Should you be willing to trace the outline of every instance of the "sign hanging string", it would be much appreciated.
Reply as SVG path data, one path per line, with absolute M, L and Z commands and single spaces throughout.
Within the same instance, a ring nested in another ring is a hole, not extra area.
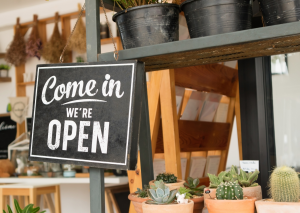
M 60 63 L 63 63 L 64 59 L 64 54 L 71 38 L 75 30 L 79 20 L 80 19 L 82 15 L 84 10 L 85 10 L 85 2 L 82 7 L 76 22 L 69 37 L 63 50 L 60 57 Z M 101 4 L 103 8 L 106 19 L 106 23 L 107 23 L 109 29 L 110 35 L 112 39 L 115 51 L 114 52 L 114 57 L 117 62 L 119 57 L 118 51 L 115 44 L 114 39 L 112 35 L 111 29 L 109 24 L 104 5 L 103 0 L 101 0 Z

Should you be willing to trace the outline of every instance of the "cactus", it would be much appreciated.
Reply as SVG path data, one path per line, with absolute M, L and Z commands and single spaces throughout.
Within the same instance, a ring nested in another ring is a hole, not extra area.
M 148 197 L 148 193 L 149 185 L 145 185 L 144 188 L 144 189 L 137 188 L 137 191 L 135 193 L 139 196 L 137 197 L 144 198 Z
M 173 202 L 175 198 L 177 191 L 177 189 L 170 191 L 168 187 L 164 184 L 162 180 L 158 181 L 155 181 L 155 185 L 150 187 L 152 188 L 148 190 L 148 194 L 151 199 L 152 200 L 145 201 L 149 204 L 156 204 L 158 205 L 169 204 Z
M 216 194 L 216 198 L 219 200 L 234 200 L 243 199 L 243 190 L 237 182 L 237 181 L 235 182 L 228 182 L 222 183 L 217 187 Z
M 295 170 L 291 168 L 286 166 L 282 166 L 275 169 L 273 171 L 270 177 L 269 184 L 269 194 L 272 199 L 276 202 L 299 202 L 299 178 Z
M 166 173 L 162 173 L 158 175 L 156 179 L 156 181 L 163 180 L 164 183 L 176 183 L 177 181 L 177 177 L 173 174 Z
M 257 181 L 258 175 L 260 172 L 257 170 L 253 172 L 248 173 L 244 172 L 241 168 L 240 170 L 240 175 L 238 176 L 238 180 L 239 184 L 243 187 L 251 187 L 258 186 L 258 183 L 255 183 L 256 179 Z
M 198 178 L 194 179 L 192 177 L 188 177 L 187 180 L 188 183 L 185 183 L 183 184 L 191 190 L 190 193 L 192 195 L 201 196 L 203 195 L 203 191 L 206 186 L 204 185 L 197 187 L 198 186 L 200 182 Z

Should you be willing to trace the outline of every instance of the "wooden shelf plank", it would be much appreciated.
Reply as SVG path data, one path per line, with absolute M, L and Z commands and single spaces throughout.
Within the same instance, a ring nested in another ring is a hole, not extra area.
M 152 71 L 192 66 L 215 63 L 257 57 L 296 52 L 300 51 L 300 23 L 298 22 L 278 25 L 253 29 L 205 37 L 192 39 L 149 46 L 119 51 L 119 60 L 125 60 L 138 59 L 144 63 L 145 61 L 146 71 Z M 99 54 L 99 61 L 114 61 L 113 53 L 114 52 Z
M 228 123 L 203 122 L 197 121 L 193 121 L 179 120 L 178 123 L 179 134 L 180 146 L 180 151 L 183 152 L 206 151 L 213 150 L 225 150 L 227 146 L 227 140 L 230 132 L 230 124 Z M 163 136 L 161 125 L 159 130 L 156 147 L 156 153 L 164 153 Z
M 36 83 L 33 81 L 29 82 L 25 82 L 19 83 L 16 85 L 21 86 L 33 85 Z
M 0 59 L 4 58 L 5 57 L 5 53 L 0 53 Z
M 11 78 L 9 77 L 0 77 L 0 83 L 5 82 L 11 82 Z

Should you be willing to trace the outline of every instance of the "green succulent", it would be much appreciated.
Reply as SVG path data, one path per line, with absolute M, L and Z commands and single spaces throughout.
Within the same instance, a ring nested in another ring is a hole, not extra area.
M 218 186 L 219 185 L 224 182 L 224 176 L 228 176 L 227 175 L 228 172 L 224 171 L 222 172 L 220 172 L 218 176 L 211 174 L 208 173 L 208 175 L 210 182 L 209 188 L 217 188 Z
M 40 207 L 33 208 L 33 204 L 30 204 L 26 206 L 23 210 L 21 209 L 17 200 L 15 199 L 14 198 L 14 203 L 16 211 L 16 213 L 38 213 L 40 209 Z M 7 205 L 8 211 L 8 213 L 13 213 L 13 212 L 9 205 Z M 41 213 L 45 213 L 47 211 L 41 211 L 43 212 L 39 212 Z M 4 211 L 3 209 L 3 213 L 6 213 L 5 209 Z
M 275 168 L 270 177 L 269 184 L 270 189 L 269 190 L 269 194 L 272 199 L 276 202 L 299 202 L 299 194 L 300 196 L 299 187 L 299 179 L 298 175 L 295 170 L 291 168 L 286 166 Z
M 138 197 L 143 198 L 144 198 L 148 197 L 148 193 L 149 185 L 145 185 L 144 188 L 144 189 L 137 188 L 137 191 L 134 193 L 138 194 Z
M 185 194 L 185 199 L 191 199 L 193 197 L 192 192 L 192 190 L 184 187 L 180 187 L 178 191 L 179 193 L 179 194 L 183 195 L 181 194 Z
M 203 195 L 203 191 L 206 186 L 204 185 L 197 187 L 198 186 L 200 182 L 198 178 L 193 179 L 192 177 L 188 177 L 187 179 L 187 183 L 185 183 L 183 184 L 191 190 L 190 194 L 198 196 L 202 196 Z
M 160 205 L 169 204 L 173 202 L 176 196 L 176 194 L 178 190 L 176 189 L 170 191 L 169 187 L 166 186 L 162 180 L 158 181 L 155 181 L 154 183 L 155 185 L 150 187 L 152 188 L 148 190 L 148 195 L 152 199 L 145 202 L 149 204 L 153 204 Z
M 9 65 L 1 64 L 0 65 L 0 70 L 9 70 L 10 68 L 10 66 Z
M 162 173 L 160 174 L 156 177 L 156 181 L 163 180 L 164 183 L 175 183 L 177 182 L 177 178 L 174 174 L 166 173 Z
M 233 182 L 228 182 L 222 183 L 217 187 L 216 194 L 216 198 L 219 200 L 239 200 L 243 199 L 243 190 L 240 186 L 237 181 Z
M 258 183 L 255 183 L 256 179 L 257 181 L 258 175 L 260 172 L 257 170 L 253 172 L 248 173 L 244 172 L 241 168 L 240 170 L 240 175 L 238 177 L 238 181 L 240 185 L 240 186 L 245 187 L 253 187 L 258 186 Z

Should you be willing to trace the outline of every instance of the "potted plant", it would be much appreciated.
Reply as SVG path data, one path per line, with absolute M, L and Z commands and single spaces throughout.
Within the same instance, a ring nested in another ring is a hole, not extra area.
M 185 198 L 186 194 L 179 194 L 177 189 L 170 190 L 168 186 L 161 180 L 159 181 L 155 181 L 154 185 L 150 186 L 152 188 L 148 190 L 149 198 L 150 196 L 151 200 L 145 201 L 142 206 L 143 210 L 144 213 L 164 213 L 168 212 L 177 213 L 193 213 L 193 205 L 194 205 L 193 201 L 186 199 Z M 175 202 L 175 200 L 177 196 L 177 200 Z
M 173 0 L 178 2 L 177 4 L 173 3 L 169 3 L 165 0 L 145 0 L 141 1 L 135 0 L 114 0 L 115 2 L 122 10 L 114 15 L 112 19 L 117 25 L 120 35 L 123 47 L 123 49 L 127 49 L 151 45 L 169 42 L 178 41 L 179 39 L 179 11 L 180 13 L 179 4 L 179 0 Z
M 135 193 L 129 194 L 128 198 L 132 203 L 134 206 L 136 212 L 139 213 L 143 213 L 142 207 L 142 203 L 150 199 L 148 196 L 148 192 L 149 186 L 145 184 L 144 189 L 137 188 L 137 191 Z
M 262 196 L 261 187 L 258 183 L 254 182 L 256 181 L 258 177 L 259 171 L 258 171 L 247 173 L 240 169 L 240 174 L 238 174 L 238 170 L 236 166 L 232 165 L 231 170 L 227 172 L 225 171 L 222 172 L 217 176 L 210 174 L 208 174 L 210 180 L 210 184 L 209 188 L 205 188 L 205 191 L 210 190 L 210 194 L 204 194 L 204 205 L 206 208 L 206 199 L 212 197 L 210 198 L 215 198 L 216 196 L 216 188 L 222 183 L 224 183 L 230 181 L 235 182 L 233 181 L 238 181 L 239 184 L 242 188 L 244 196 L 249 197 L 255 197 L 257 201 L 262 199 Z
M 15 199 L 14 198 L 14 202 L 16 213 L 38 213 L 40 209 L 40 207 L 33 208 L 34 205 L 32 204 L 27 205 L 23 210 L 21 209 L 17 200 Z M 8 213 L 12 213 L 13 212 L 10 206 L 8 205 L 7 204 L 8 212 Z M 41 213 L 45 213 L 47 211 L 41 211 L 43 212 L 39 212 Z M 3 213 L 6 213 L 5 209 L 4 211 L 3 209 Z
M 263 17 L 263 21 L 266 26 L 268 26 L 287 23 L 294 22 L 298 22 L 300 19 L 300 4 L 299 0 L 289 0 L 291 1 L 283 0 L 258 0 Z
M 187 181 L 188 182 L 183 184 L 190 189 L 189 194 L 191 194 L 191 198 L 190 198 L 194 203 L 194 208 L 193 212 L 196 213 L 201 212 L 204 206 L 204 200 L 203 193 L 205 186 L 206 185 L 199 186 L 198 188 L 198 186 L 200 182 L 198 178 L 194 179 L 190 177 L 188 177 Z
M 252 5 L 251 0 L 210 0 L 185 0 L 180 6 L 181 10 L 183 11 L 186 18 L 187 23 L 191 39 L 194 38 L 237 31 L 251 29 L 252 21 Z
M 185 181 L 177 179 L 177 178 L 174 174 L 166 173 L 161 173 L 156 177 L 156 181 L 160 181 L 161 180 L 168 186 L 170 190 L 177 189 L 184 186 Z M 154 184 L 154 180 L 153 180 L 149 182 L 150 188 L 152 184 L 153 186 Z
M 8 77 L 8 72 L 10 68 L 10 66 L 9 65 L 1 64 L 0 63 L 0 68 L 1 74 L 0 72 L 0 77 Z M 5 71 L 5 74 L 4 75 L 1 73 L 4 73 Z M 2 72 L 3 70 L 4 72 Z
M 295 170 L 291 168 L 286 166 L 282 166 L 274 169 L 270 177 L 269 182 L 269 195 L 272 199 L 268 199 L 257 201 L 255 203 L 258 213 L 286 213 L 284 212 L 293 213 L 300 213 L 300 206 L 299 197 L 300 193 L 299 188 L 299 179 L 297 174 Z
M 243 191 L 239 184 L 237 182 L 228 182 L 222 183 L 217 187 L 216 194 L 216 198 L 210 198 L 206 200 L 206 204 L 208 209 L 208 213 L 254 213 L 255 207 L 255 202 L 256 198 L 252 197 L 244 197 L 243 195 Z

